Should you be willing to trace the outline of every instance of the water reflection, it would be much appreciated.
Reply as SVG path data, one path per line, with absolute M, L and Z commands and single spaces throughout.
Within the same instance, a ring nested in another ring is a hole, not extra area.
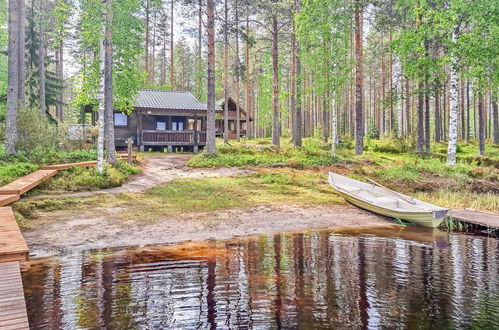
M 88 251 L 68 256 L 34 260 L 31 269 L 23 275 L 30 321 L 33 328 L 112 328 L 116 329 L 207 328 L 325 328 L 348 329 L 403 328 L 498 328 L 499 310 L 498 239 L 458 234 L 447 234 L 410 227 L 402 230 L 382 229 L 359 232 L 338 233 L 323 231 L 265 236 L 235 240 L 116 250 Z

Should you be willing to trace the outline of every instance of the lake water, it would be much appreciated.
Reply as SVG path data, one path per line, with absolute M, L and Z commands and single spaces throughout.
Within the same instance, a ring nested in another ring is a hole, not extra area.
M 87 251 L 55 257 L 32 260 L 31 270 L 22 274 L 30 322 L 33 328 L 45 329 L 106 328 L 120 329 L 209 328 L 276 328 L 393 329 L 397 328 L 440 329 L 463 328 L 488 329 L 499 328 L 499 239 L 455 233 L 451 234 L 411 226 L 401 229 L 374 229 L 352 232 L 315 231 L 262 236 L 224 241 L 214 241 L 179 245 Z

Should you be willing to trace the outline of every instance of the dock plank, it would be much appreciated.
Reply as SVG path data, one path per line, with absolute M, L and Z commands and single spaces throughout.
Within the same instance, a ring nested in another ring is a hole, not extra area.
M 8 207 L 0 207 L 0 262 L 15 261 L 19 261 L 23 262 L 28 260 L 29 256 L 29 250 L 27 245 L 17 224 L 12 208 L 7 206 Z M 5 271 L 1 273 L 5 278 L 6 281 L 12 274 Z
M 0 195 L 0 206 L 4 206 L 12 203 L 20 199 L 20 195 L 16 194 L 11 194 L 7 195 Z
M 452 210 L 448 213 L 453 219 L 485 227 L 495 228 L 499 228 L 499 214 L 490 213 L 477 211 L 475 210 L 465 209 L 463 210 Z
M 14 194 L 21 195 L 32 189 L 44 181 L 50 178 L 55 175 L 59 171 L 55 170 L 39 170 L 27 175 L 4 186 L 0 188 L 0 195 L 10 195 Z
M 0 311 L 2 311 L 0 318 L 0 329 L 28 329 L 29 327 L 28 319 L 21 276 L 21 272 L 19 262 L 14 261 L 12 262 L 8 262 L 0 263 L 0 283 L 4 282 L 5 275 L 9 275 L 9 285 L 0 287 Z

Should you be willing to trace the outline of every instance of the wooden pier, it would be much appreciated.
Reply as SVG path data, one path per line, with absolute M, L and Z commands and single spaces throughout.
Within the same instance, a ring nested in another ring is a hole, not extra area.
M 476 226 L 485 228 L 490 229 L 499 229 L 499 214 L 484 212 L 479 211 L 470 209 L 465 209 L 463 210 L 452 210 L 448 213 L 453 219 L 458 221 Z
M 86 161 L 88 162 L 72 163 L 46 166 L 34 172 L 16 180 L 0 188 L 0 330 L 15 329 L 29 329 L 29 325 L 28 320 L 21 276 L 21 269 L 29 267 L 29 249 L 17 223 L 12 208 L 8 205 L 20 199 L 21 195 L 34 188 L 43 182 L 56 175 L 59 170 L 64 170 L 73 167 L 87 167 L 96 165 L 97 161 Z M 119 155 L 120 160 L 127 160 L 135 159 L 134 155 L 130 157 L 127 155 Z
M 0 263 L 0 329 L 4 330 L 13 329 L 29 329 L 28 319 L 22 282 L 19 262 L 15 261 Z

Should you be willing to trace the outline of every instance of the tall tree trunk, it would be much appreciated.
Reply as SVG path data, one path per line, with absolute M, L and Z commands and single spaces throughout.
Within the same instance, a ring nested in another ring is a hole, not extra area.
M 24 108 L 25 104 L 25 98 L 26 94 L 25 90 L 26 74 L 26 60 L 25 62 L 26 38 L 25 24 L 26 18 L 26 8 L 24 0 L 18 0 L 19 11 L 18 30 L 18 46 L 19 44 L 18 53 L 18 58 L 19 56 L 18 65 L 18 95 L 19 108 Z
M 408 77 L 406 77 L 405 93 L 406 111 L 406 131 L 409 135 L 412 131 L 412 121 L 411 106 L 410 87 L 410 81 Z
M 170 85 L 172 90 L 176 89 L 175 88 L 174 83 L 174 32 L 173 34 L 174 28 L 174 1 L 176 0 L 171 0 L 171 8 L 170 13 L 171 17 L 170 26 Z
M 388 120 L 389 126 L 388 131 L 391 133 L 395 132 L 394 131 L 394 123 L 393 125 L 394 119 L 393 98 L 394 88 L 393 83 L 394 85 L 393 72 L 393 57 L 392 52 L 390 49 L 389 56 L 389 99 L 390 103 L 389 105 L 390 109 L 389 114 L 389 122 Z M 392 34 L 390 30 L 389 37 L 389 42 L 391 48 L 392 40 Z
M 418 110 L 417 115 L 418 119 L 417 126 L 417 138 L 416 153 L 423 153 L 425 145 L 425 141 L 424 120 L 424 84 L 421 80 L 418 85 Z
M 6 141 L 5 150 L 7 154 L 12 154 L 16 153 L 17 149 L 18 132 L 17 127 L 17 118 L 20 104 L 19 103 L 20 81 L 19 62 L 24 60 L 24 56 L 20 57 L 20 49 L 25 44 L 20 42 L 19 34 L 20 32 L 21 6 L 24 6 L 24 1 L 13 0 L 9 0 L 9 5 L 8 9 L 9 13 L 8 24 L 9 37 L 8 46 L 8 81 L 7 102 L 6 125 Z
M 380 113 L 379 132 L 380 137 L 384 134 L 386 130 L 385 109 L 385 104 L 382 104 L 385 102 L 386 98 L 385 88 L 386 82 L 386 72 L 384 52 L 381 56 L 381 70 L 382 90 L 381 105 Z
M 253 115 L 251 110 L 250 89 L 251 73 L 250 75 L 251 70 L 250 65 L 250 45 L 248 35 L 249 37 L 249 11 L 248 0 L 246 0 L 246 35 L 247 35 L 245 47 L 245 56 L 246 76 L 245 85 L 246 95 L 245 100 L 247 133 L 247 137 L 251 139 L 254 138 L 254 132 L 253 123 L 250 119 Z
M 105 129 L 106 159 L 107 163 L 115 163 L 117 160 L 115 149 L 114 120 L 113 98 L 112 73 L 113 61 L 112 38 L 113 34 L 112 27 L 113 18 L 112 5 L 112 0 L 106 0 L 106 10 L 105 33 L 105 57 L 104 82 Z
M 456 166 L 457 135 L 457 130 L 458 108 L 459 107 L 458 100 L 459 87 L 458 64 L 458 58 L 453 55 L 452 60 L 450 78 L 450 103 L 449 126 L 449 138 L 447 156 L 447 161 L 450 166 Z M 457 38 L 456 32 L 453 30 L 452 38 L 452 42 L 455 43 Z
M 355 154 L 358 155 L 362 154 L 363 150 L 363 139 L 364 135 L 363 124 L 363 46 L 362 42 L 363 34 L 363 19 L 362 0 L 356 0 L 355 17 L 355 67 L 356 65 L 355 74 Z
M 223 131 L 224 143 L 227 144 L 229 143 L 229 128 L 228 119 L 229 115 L 228 108 L 229 86 L 228 72 L 229 68 L 229 51 L 228 46 L 229 48 L 228 33 L 228 0 L 224 0 L 224 18 L 225 22 L 224 31 L 224 102 Z
M 202 4 L 203 4 L 202 0 L 198 0 L 198 45 L 196 61 L 196 84 L 197 98 L 200 99 L 202 98 Z
M 280 126 L 279 103 L 279 73 L 278 50 L 278 29 L 277 14 L 274 13 L 271 18 L 272 32 L 272 67 L 273 71 L 272 96 L 272 107 L 273 111 L 272 120 L 272 144 L 276 146 L 280 146 Z
M 295 54 L 294 58 L 296 70 L 295 73 L 296 84 L 295 85 L 296 90 L 295 97 L 295 127 L 293 127 L 294 135 L 294 143 L 295 147 L 301 147 L 302 145 L 302 82 L 301 66 L 300 49 L 300 45 L 298 41 L 296 41 L 295 48 Z M 296 13 L 300 13 L 301 4 L 301 0 L 295 0 L 295 9 Z
M 154 10 L 153 21 L 153 28 L 152 47 L 152 51 L 150 55 L 150 75 L 149 73 L 150 78 L 150 82 L 153 86 L 155 83 L 155 71 L 156 65 L 155 61 L 156 49 L 156 40 L 157 20 L 157 10 Z
M 441 132 L 442 122 L 441 124 L 440 103 L 440 86 L 437 84 L 435 91 L 435 99 L 434 101 L 435 103 L 434 107 L 435 111 L 434 115 L 435 119 L 435 125 L 434 138 L 435 142 L 440 142 L 442 137 Z
M 291 52 L 291 62 L 290 85 L 290 103 L 291 125 L 291 136 L 293 143 L 296 141 L 296 126 L 297 128 L 296 122 L 297 118 L 296 117 L 296 25 L 294 21 L 293 21 L 291 37 L 290 39 L 291 45 L 290 44 Z M 296 4 L 295 9 L 293 15 L 296 15 Z
M 212 155 L 216 153 L 215 128 L 215 30 L 214 7 L 213 0 L 207 0 L 207 28 L 208 50 L 207 91 L 207 125 L 206 148 L 206 153 Z
M 100 65 L 99 66 L 99 87 L 98 100 L 99 104 L 98 113 L 98 126 L 97 149 L 97 169 L 99 173 L 102 173 L 104 169 L 104 150 L 105 128 L 105 67 L 106 69 L 105 60 L 105 38 L 103 37 L 106 33 L 105 24 L 102 24 L 102 30 L 99 43 L 100 47 L 99 56 Z
M 62 86 L 58 94 L 58 102 L 56 106 L 57 118 L 61 121 L 65 120 L 64 119 L 63 109 L 64 97 L 64 44 L 62 38 L 59 42 L 58 49 L 57 74 Z
M 477 94 L 478 100 L 478 133 L 479 151 L 479 155 L 484 155 L 485 153 L 485 119 L 484 99 L 482 91 L 480 88 Z
M 236 47 L 235 51 L 236 79 L 236 139 L 239 143 L 240 139 L 240 132 L 241 134 L 240 125 L 240 71 L 239 66 L 240 68 L 239 47 L 239 15 L 238 0 L 235 0 L 235 37 Z
M 146 83 L 149 85 L 151 81 L 150 70 L 150 54 L 149 50 L 150 44 L 150 0 L 146 0 L 146 4 L 145 13 L 146 17 L 145 28 L 146 28 L 145 35 L 145 71 L 147 76 L 146 77 Z
M 493 127 L 492 142 L 497 145 L 499 145 L 499 117 L 498 100 L 497 91 L 493 93 L 492 98 L 492 119 Z
M 45 43 L 45 0 L 40 0 L 40 12 L 39 35 L 39 50 L 38 48 L 39 56 L 39 93 L 40 111 L 45 114 L 46 110 L 46 71 L 45 60 L 46 56 Z
M 465 131 L 466 129 L 465 138 L 466 143 L 469 143 L 470 135 L 470 84 L 468 79 L 466 82 L 466 126 Z
M 424 118 L 425 118 L 424 122 L 425 140 L 425 152 L 429 153 L 430 151 L 430 142 L 431 138 L 430 125 L 430 100 L 428 83 L 428 79 L 425 79 L 425 113 Z

